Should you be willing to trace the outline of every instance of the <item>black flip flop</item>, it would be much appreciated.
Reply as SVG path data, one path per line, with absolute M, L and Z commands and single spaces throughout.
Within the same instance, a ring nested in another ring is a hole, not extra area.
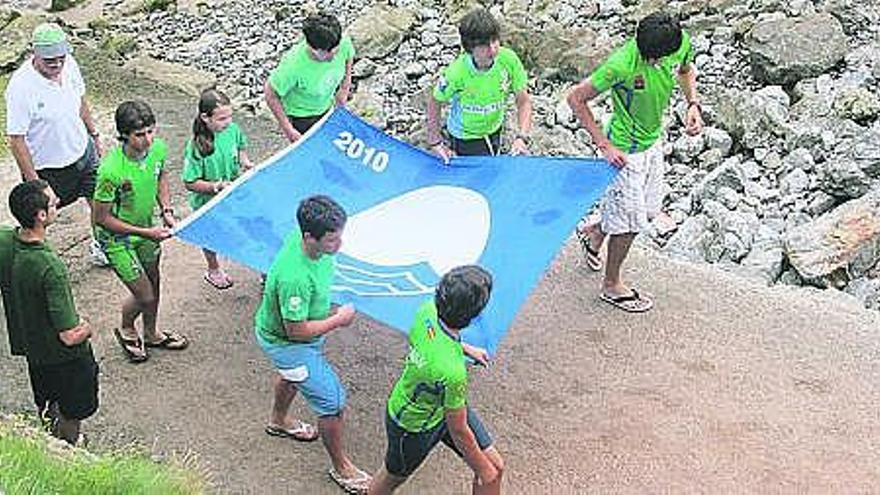
M 613 296 L 603 293 L 600 294 L 600 298 L 604 301 L 624 311 L 632 313 L 641 313 L 649 311 L 653 306 L 653 301 L 649 298 L 641 296 L 635 289 L 632 289 L 630 294 L 626 295 Z M 631 303 L 642 303 L 642 306 L 635 306 Z
M 143 340 L 139 337 L 135 339 L 130 339 L 123 336 L 119 328 L 114 328 L 113 332 L 117 341 L 128 359 L 130 363 L 141 363 L 147 361 L 149 357 L 144 346 Z M 145 352 L 141 354 L 132 351 L 131 347 L 141 348 Z

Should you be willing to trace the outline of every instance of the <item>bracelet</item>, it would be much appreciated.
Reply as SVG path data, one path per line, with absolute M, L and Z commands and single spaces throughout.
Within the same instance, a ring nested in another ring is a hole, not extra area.
M 428 147 L 431 148 L 443 144 L 443 143 L 442 139 L 434 142 L 428 143 Z
M 100 132 L 96 129 L 97 130 L 89 131 L 87 129 L 88 134 L 93 138 L 96 138 L 100 136 Z
M 688 111 L 692 106 L 696 106 L 702 113 L 702 108 L 701 104 L 699 100 L 692 100 L 687 103 L 687 107 Z
M 514 140 L 519 139 L 523 141 L 526 145 L 530 145 L 530 139 L 527 135 L 520 132 L 516 134 Z
M 174 213 L 174 209 L 170 207 L 163 207 L 162 210 L 163 215 L 165 214 L 169 214 L 169 213 L 173 215 Z

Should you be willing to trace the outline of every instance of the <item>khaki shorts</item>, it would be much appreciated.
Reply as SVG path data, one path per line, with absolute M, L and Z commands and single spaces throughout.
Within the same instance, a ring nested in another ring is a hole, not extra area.
M 601 228 L 604 233 L 612 235 L 643 232 L 649 228 L 650 222 L 660 211 L 667 189 L 664 179 L 665 166 L 662 145 L 659 141 L 643 152 L 628 154 L 626 166 L 622 168 L 617 176 L 606 192 L 601 204 Z

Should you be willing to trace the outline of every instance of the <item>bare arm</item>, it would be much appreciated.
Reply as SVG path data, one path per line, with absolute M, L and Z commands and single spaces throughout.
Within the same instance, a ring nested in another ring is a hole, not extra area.
M 254 165 L 250 158 L 245 149 L 240 149 L 238 153 L 239 161 L 244 171 L 248 170 L 254 167 Z
M 97 128 L 93 118 L 87 98 L 84 95 L 81 99 L 80 112 L 80 117 L 86 127 L 88 134 L 94 138 L 94 143 L 98 156 L 100 157 L 104 155 L 104 151 L 103 146 L 99 138 Z
M 574 87 L 569 93 L 567 97 L 567 102 L 575 115 L 581 124 L 587 131 L 595 144 L 612 164 L 622 168 L 626 163 L 626 157 L 621 151 L 616 149 L 603 133 L 596 120 L 594 115 L 589 107 L 588 102 L 594 99 L 599 94 L 593 86 L 588 78 Z
M 445 164 L 449 163 L 452 153 L 445 145 L 440 134 L 440 128 L 439 124 L 440 114 L 440 103 L 434 97 L 432 93 L 427 96 L 427 138 L 430 149 L 436 154 L 442 158 Z
M 284 326 L 288 337 L 294 340 L 308 340 L 323 335 L 341 327 L 347 326 L 354 320 L 354 307 L 348 304 L 340 307 L 326 318 L 322 320 L 311 320 L 295 322 L 284 320 Z
M 279 125 L 284 135 L 291 143 L 296 141 L 302 136 L 290 123 L 284 110 L 283 105 L 279 97 L 271 86 L 268 80 L 264 83 L 264 95 L 267 105 L 271 111 Z
M 184 184 L 187 190 L 190 191 L 203 194 L 217 194 L 229 184 L 227 181 L 209 181 L 202 179 L 198 179 L 191 182 L 185 182 Z
M 336 105 L 343 106 L 348 102 L 352 83 L 352 71 L 353 59 L 351 58 L 347 60 L 345 68 L 345 75 L 335 95 Z
M 26 180 L 33 180 L 38 178 L 33 162 L 31 153 L 27 147 L 24 135 L 9 135 L 8 138 L 10 149 L 22 176 Z
M 526 89 L 519 91 L 515 96 L 515 102 L 517 109 L 517 117 L 519 129 L 519 133 L 512 142 L 511 149 L 511 154 L 516 155 L 528 153 L 528 144 L 527 140 L 532 126 L 532 106 L 530 97 Z
M 496 479 L 499 473 L 493 464 L 480 448 L 473 433 L 467 423 L 467 407 L 445 411 L 445 417 L 451 437 L 461 453 L 464 460 L 484 484 L 490 483 Z
M 70 347 L 82 343 L 91 337 L 91 329 L 89 324 L 85 321 L 81 320 L 78 326 L 63 331 L 58 334 L 59 338 L 64 345 Z
M 137 235 L 142 237 L 160 240 L 168 237 L 169 235 L 162 237 L 157 237 L 158 233 L 156 228 L 146 228 L 132 225 L 119 219 L 112 214 L 112 203 L 98 201 L 94 201 L 94 215 L 95 223 L 113 232 L 120 234 L 124 234 Z M 167 231 L 166 229 L 160 229 Z
M 157 196 L 158 204 L 161 209 L 161 217 L 165 225 L 170 228 L 174 227 L 176 221 L 171 204 L 170 193 L 170 188 L 167 179 L 167 174 L 163 169 L 159 174 L 158 181 Z
M 678 72 L 678 77 L 685 99 L 688 103 L 688 106 L 685 121 L 686 132 L 691 135 L 695 135 L 701 132 L 703 125 L 702 112 L 696 87 L 696 71 L 693 64 L 682 65 Z

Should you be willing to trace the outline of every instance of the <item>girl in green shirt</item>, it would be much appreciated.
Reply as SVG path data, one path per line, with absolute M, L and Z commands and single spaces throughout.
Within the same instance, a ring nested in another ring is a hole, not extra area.
M 229 98 L 223 93 L 215 89 L 207 89 L 201 93 L 198 106 L 198 113 L 193 122 L 193 136 L 186 144 L 182 177 L 189 194 L 189 203 L 194 211 L 201 207 L 229 185 L 245 170 L 251 169 L 253 165 L 246 152 L 247 139 L 237 124 L 232 121 L 233 110 Z M 219 290 L 230 288 L 233 284 L 232 279 L 220 268 L 216 253 L 203 248 L 208 267 L 204 275 L 204 280 Z

